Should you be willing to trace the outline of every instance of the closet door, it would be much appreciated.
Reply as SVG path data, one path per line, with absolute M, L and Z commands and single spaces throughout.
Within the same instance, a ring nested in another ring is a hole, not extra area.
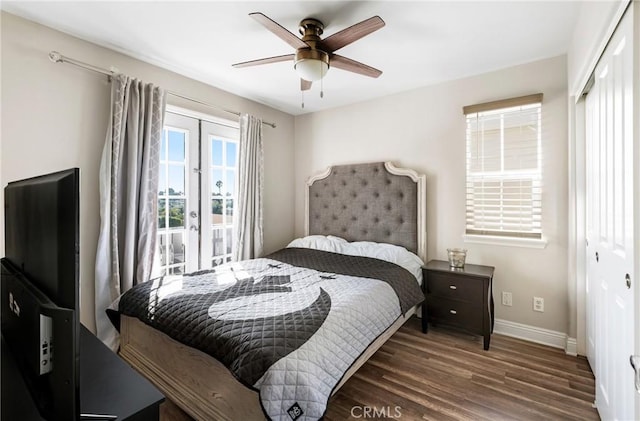
M 633 161 L 633 33 L 631 13 L 626 13 L 595 70 L 595 82 L 587 98 L 587 242 L 587 279 L 587 348 L 596 378 L 596 404 L 601 417 L 607 420 L 635 420 L 633 372 L 629 364 L 629 356 L 634 353 L 635 340 L 633 275 L 634 265 L 634 223 L 633 206 L 634 194 Z
M 598 319 L 597 310 L 598 287 L 599 283 L 598 267 L 596 259 L 594 242 L 599 231 L 599 163 L 598 159 L 599 153 L 599 113 L 599 97 L 593 89 L 586 99 L 585 110 L 586 116 L 585 120 L 587 126 L 585 131 L 586 139 L 586 235 L 587 242 L 586 247 L 587 256 L 585 260 L 587 264 L 585 293 L 586 297 L 586 347 L 587 358 L 595 375 L 597 375 L 596 352 L 596 323 Z

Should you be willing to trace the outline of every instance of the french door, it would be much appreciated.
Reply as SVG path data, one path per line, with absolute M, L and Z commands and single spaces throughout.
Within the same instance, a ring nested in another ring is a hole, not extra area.
M 596 376 L 596 404 L 602 420 L 637 420 L 634 404 L 635 399 L 633 371 L 628 360 L 634 352 L 636 329 L 634 321 L 634 204 L 633 67 L 633 29 L 631 13 L 626 13 L 594 71 L 594 84 L 586 98 L 587 204 L 587 355 Z
M 231 260 L 232 241 L 233 213 L 236 202 L 235 198 L 238 128 L 231 122 L 216 123 L 167 111 L 161 144 L 158 199 L 158 237 L 154 273 L 160 275 L 175 275 L 209 268 Z

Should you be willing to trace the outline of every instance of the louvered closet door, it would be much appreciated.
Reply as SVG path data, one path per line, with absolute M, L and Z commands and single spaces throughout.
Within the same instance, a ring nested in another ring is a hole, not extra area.
M 606 420 L 635 420 L 633 375 L 629 363 L 629 356 L 634 353 L 635 334 L 634 317 L 634 286 L 630 281 L 634 271 L 633 158 L 633 39 L 632 16 L 627 12 L 595 70 L 595 82 L 587 98 L 586 108 L 587 148 L 587 278 L 587 341 L 588 357 L 596 375 L 596 404 L 601 417 Z

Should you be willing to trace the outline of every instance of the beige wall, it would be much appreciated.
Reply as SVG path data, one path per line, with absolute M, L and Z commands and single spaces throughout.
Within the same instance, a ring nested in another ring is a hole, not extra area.
M 106 131 L 110 99 L 110 87 L 105 76 L 68 65 L 49 62 L 48 51 L 56 50 L 67 56 L 104 68 L 116 67 L 122 72 L 159 85 L 169 90 L 243 112 L 248 112 L 277 124 L 277 128 L 264 127 L 265 160 L 265 207 L 264 212 L 265 252 L 273 251 L 286 244 L 293 237 L 293 152 L 294 118 L 289 115 L 201 83 L 3 12 L 1 34 L 1 58 L 2 110 L 0 178 L 3 187 L 10 181 L 76 166 L 81 169 L 81 271 L 81 322 L 90 328 L 94 327 L 93 284 L 93 271 L 99 223 L 98 168 Z M 169 103 L 188 108 L 195 105 L 169 97 Z M 0 241 L 0 255 L 4 255 L 3 234 Z M 208 108 L 192 108 L 198 111 L 212 113 Z M 221 117 L 235 117 L 227 114 L 217 114 Z
M 497 318 L 567 333 L 568 316 L 567 275 L 567 105 L 566 56 L 561 56 L 490 73 L 424 88 L 332 110 L 295 117 L 295 131 L 296 235 L 302 235 L 304 224 L 304 179 L 332 164 L 389 160 L 401 166 L 413 168 L 427 175 L 428 255 L 430 259 L 446 259 L 446 248 L 463 246 L 468 249 L 468 262 L 496 266 L 494 289 Z M 549 243 L 544 250 L 463 243 L 465 204 L 465 123 L 462 113 L 462 106 L 539 92 L 544 93 L 543 112 L 543 152 L 544 158 L 543 229 Z M 545 313 L 532 312 L 532 296 L 542 296 L 545 300 Z M 500 304 L 501 291 L 513 292 L 513 307 L 505 307 Z
M 276 129 L 265 127 L 265 247 L 267 252 L 277 249 L 303 230 L 303 185 L 307 177 L 331 164 L 380 160 L 390 160 L 400 165 L 414 168 L 428 175 L 428 230 L 429 258 L 445 259 L 447 247 L 463 246 L 469 249 L 468 262 L 496 265 L 494 292 L 497 318 L 564 332 L 568 331 L 567 259 L 567 107 L 567 62 L 563 56 L 408 92 L 333 110 L 293 117 L 209 86 L 8 14 L 2 13 L 2 124 L 0 142 L 0 183 L 74 166 L 80 167 L 82 175 L 81 231 L 81 321 L 89 327 L 93 327 L 93 264 L 99 219 L 98 210 L 97 171 L 105 133 L 109 102 L 109 85 L 105 77 L 71 66 L 51 63 L 46 56 L 51 49 L 107 69 L 112 65 L 124 72 L 158 84 L 170 90 L 235 109 L 253 113 L 278 125 Z M 464 217 L 464 123 L 461 106 L 536 92 L 544 92 L 545 159 L 544 230 L 550 244 L 543 250 L 471 244 L 463 244 Z M 545 297 L 545 313 L 533 313 L 531 300 L 534 295 Z M 513 308 L 500 305 L 500 291 L 513 292 Z M 194 104 L 171 100 L 174 105 L 189 107 Z M 195 107 L 196 111 L 208 112 L 212 110 Z

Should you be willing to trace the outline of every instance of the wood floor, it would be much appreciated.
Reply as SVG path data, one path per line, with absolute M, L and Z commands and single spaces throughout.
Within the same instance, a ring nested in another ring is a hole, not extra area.
M 431 328 L 426 336 L 420 332 L 420 320 L 412 318 L 331 398 L 324 420 L 328 421 L 376 419 L 427 420 L 598 420 L 597 411 L 591 407 L 594 400 L 594 379 L 585 357 L 569 357 L 561 350 L 496 334 L 492 335 L 490 351 L 482 350 L 482 338 L 468 335 L 444 328 Z M 169 402 L 162 407 L 161 420 L 168 421 L 191 420 Z

